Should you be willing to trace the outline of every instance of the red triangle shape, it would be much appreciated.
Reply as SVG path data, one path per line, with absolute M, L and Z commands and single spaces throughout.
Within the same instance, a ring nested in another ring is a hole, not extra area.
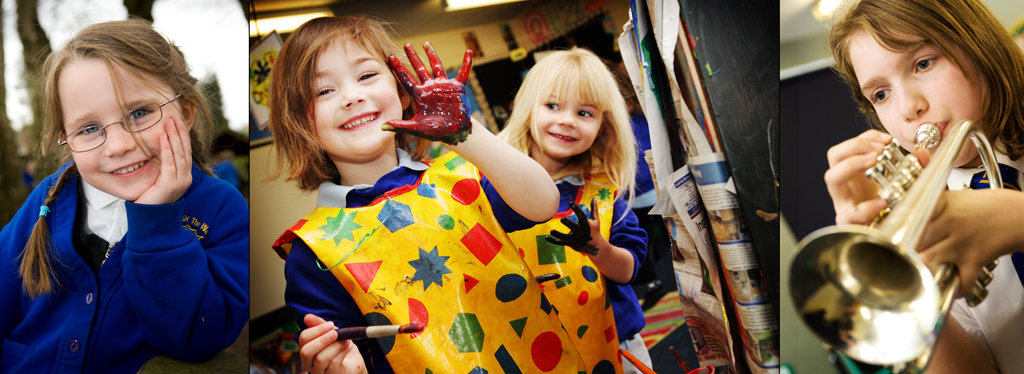
M 464 274 L 464 276 L 466 287 L 466 292 L 468 293 L 475 285 L 479 283 L 479 281 L 472 277 L 467 274 Z
M 375 261 L 377 262 L 358 263 L 344 264 L 344 265 L 356 280 L 364 292 L 367 292 L 369 287 L 376 275 L 383 261 Z

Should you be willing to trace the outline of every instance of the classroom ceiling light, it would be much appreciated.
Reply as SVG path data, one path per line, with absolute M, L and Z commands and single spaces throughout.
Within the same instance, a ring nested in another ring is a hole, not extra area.
M 334 16 L 333 12 L 328 8 L 309 8 L 301 11 L 274 15 L 264 18 L 257 17 L 257 22 L 249 21 L 250 37 L 256 37 L 259 29 L 259 35 L 268 35 L 271 31 L 275 30 L 280 34 L 286 34 L 291 32 L 304 23 L 309 20 L 320 17 L 329 17 Z
M 444 0 L 444 10 L 448 12 L 495 5 L 507 3 L 526 1 L 524 0 Z
M 812 14 L 816 19 L 820 21 L 824 21 L 830 19 L 843 0 L 820 0 L 817 6 L 812 9 Z

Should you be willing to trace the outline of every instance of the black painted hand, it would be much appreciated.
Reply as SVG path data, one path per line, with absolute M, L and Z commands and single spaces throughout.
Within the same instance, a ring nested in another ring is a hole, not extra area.
M 571 203 L 570 207 L 573 211 L 577 218 L 576 222 L 572 222 L 568 217 L 562 217 L 561 222 L 570 229 L 570 233 L 564 233 L 554 230 L 550 231 L 550 236 L 544 238 L 549 242 L 557 245 L 568 246 L 581 253 L 592 256 L 597 254 L 599 248 L 590 243 L 593 239 L 590 219 L 597 222 L 596 199 L 591 201 L 590 208 L 591 216 L 589 220 L 577 203 Z

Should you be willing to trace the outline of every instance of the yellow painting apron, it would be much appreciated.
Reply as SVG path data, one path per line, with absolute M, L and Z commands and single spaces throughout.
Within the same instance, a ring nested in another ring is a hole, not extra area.
M 305 242 L 352 296 L 370 325 L 421 323 L 426 327 L 423 332 L 376 339 L 396 373 L 579 373 L 585 371 L 582 361 L 549 302 L 518 252 L 492 214 L 491 206 L 480 185 L 480 175 L 476 167 L 451 151 L 433 161 L 417 183 L 392 190 L 365 207 L 344 209 L 319 207 L 284 234 L 278 243 L 286 243 L 296 236 Z M 283 244 L 275 248 L 284 256 L 291 246 Z
M 621 359 L 618 353 L 619 344 L 613 311 L 606 287 L 606 281 L 589 257 L 570 248 L 549 243 L 545 239 L 552 229 L 565 233 L 570 231 L 559 219 L 566 216 L 575 221 L 575 215 L 571 209 L 558 213 L 549 221 L 526 230 L 509 233 L 511 239 L 523 253 L 530 270 L 536 275 L 555 273 L 561 276 L 558 280 L 545 282 L 541 286 L 545 295 L 558 312 L 565 327 L 587 366 L 587 372 L 595 374 L 612 373 L 622 373 Z M 612 223 L 615 191 L 614 187 L 599 187 L 589 182 L 579 189 L 575 201 L 590 217 L 590 201 L 596 198 L 602 237 L 610 238 L 610 228 Z

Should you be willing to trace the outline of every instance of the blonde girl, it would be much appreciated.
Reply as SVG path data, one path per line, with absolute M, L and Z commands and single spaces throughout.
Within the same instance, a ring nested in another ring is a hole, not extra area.
M 212 115 L 180 50 L 143 20 L 104 22 L 88 26 L 45 60 L 44 92 L 46 103 L 42 150 L 59 152 L 67 162 L 55 173 L 42 181 L 1 234 L 0 334 L 3 338 L 0 372 L 135 372 L 150 358 L 161 355 L 192 362 L 208 360 L 234 342 L 248 318 L 248 207 L 236 188 L 209 175 L 207 145 Z
M 558 213 L 548 222 L 510 235 L 518 247 L 524 249 L 524 256 L 535 274 L 556 273 L 561 278 L 544 285 L 544 292 L 560 314 L 589 367 L 595 371 L 608 366 L 619 367 L 617 350 L 621 345 L 650 366 L 650 358 L 639 332 L 646 323 L 634 292 L 630 286 L 646 254 L 647 237 L 620 191 L 632 191 L 635 183 L 636 161 L 636 146 L 626 105 L 613 75 L 593 52 L 582 48 L 553 52 L 537 63 L 528 73 L 515 99 L 513 112 L 499 137 L 541 164 L 558 186 L 560 197 Z M 626 372 L 640 372 L 627 362 L 622 361 Z

